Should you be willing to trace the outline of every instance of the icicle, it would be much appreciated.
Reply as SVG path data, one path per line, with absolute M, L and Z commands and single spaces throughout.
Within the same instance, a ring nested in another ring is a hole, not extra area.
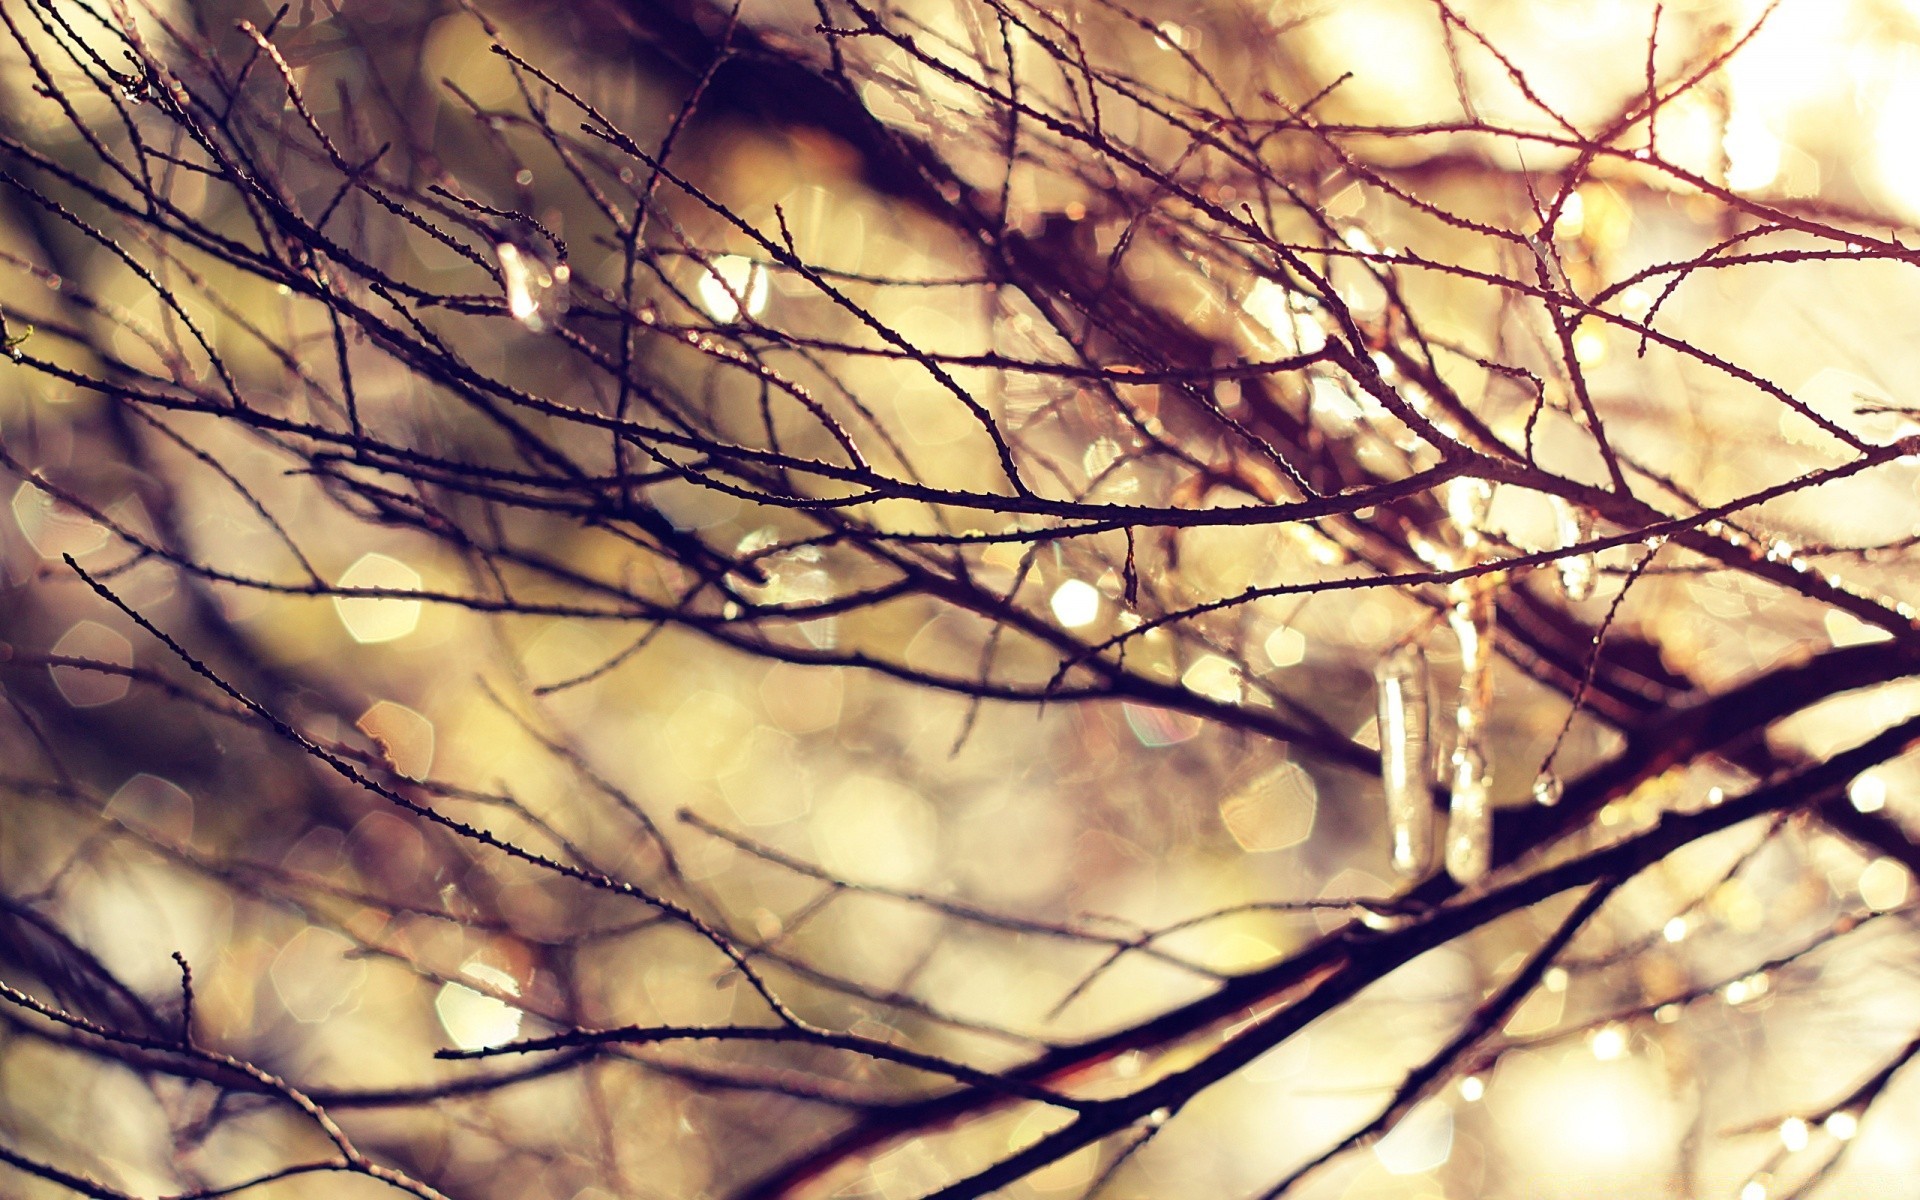
M 1484 877 L 1490 867 L 1491 810 L 1490 799 L 1491 776 L 1483 752 L 1476 746 L 1456 747 L 1452 759 L 1453 774 L 1446 849 L 1446 865 L 1449 874 L 1462 885 L 1470 885 Z
M 1490 482 L 1474 476 L 1461 476 L 1449 481 L 1444 492 L 1445 506 L 1457 529 L 1462 547 L 1470 551 L 1480 544 L 1490 515 L 1494 488 Z
M 1392 839 L 1392 860 L 1395 868 L 1404 878 L 1415 879 L 1425 875 L 1433 856 L 1433 813 L 1430 777 L 1428 672 L 1424 653 L 1417 644 L 1406 644 L 1389 654 L 1376 669 L 1378 720 L 1382 773 Z
M 1596 571 L 1594 554 L 1589 553 L 1566 555 L 1556 560 L 1555 565 L 1563 594 L 1572 602 L 1585 601 L 1593 595 Z M 1563 499 L 1554 497 L 1560 543 L 1563 548 L 1576 545 L 1591 538 L 1591 524 L 1585 513 Z
M 565 262 L 552 262 L 535 250 L 524 248 L 510 241 L 502 241 L 495 247 L 506 292 L 509 314 L 530 330 L 537 333 L 554 327 L 568 306 L 570 269 Z
M 1449 587 L 1449 623 L 1460 645 L 1461 675 L 1451 776 L 1452 791 L 1445 856 L 1447 871 L 1458 882 L 1468 886 L 1485 876 L 1491 864 L 1491 777 L 1484 744 L 1492 693 L 1491 657 L 1496 592 L 1485 577 L 1459 581 Z

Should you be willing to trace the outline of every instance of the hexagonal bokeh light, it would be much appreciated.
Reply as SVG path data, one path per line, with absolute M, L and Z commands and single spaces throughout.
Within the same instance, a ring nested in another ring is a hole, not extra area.
M 369 596 L 335 595 L 332 600 L 340 620 L 354 641 L 366 644 L 385 643 L 403 638 L 414 632 L 419 623 L 423 606 L 421 601 L 398 596 Z M 338 588 L 402 592 L 417 591 L 423 583 L 421 575 L 406 564 L 384 554 L 369 552 L 353 563 L 335 582 Z

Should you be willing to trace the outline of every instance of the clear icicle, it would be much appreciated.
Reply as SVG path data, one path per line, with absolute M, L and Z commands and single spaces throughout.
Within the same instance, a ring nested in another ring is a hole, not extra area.
M 529 330 L 537 333 L 555 327 L 569 305 L 570 267 L 564 262 L 547 261 L 549 257 L 509 241 L 502 241 L 495 247 L 510 314 Z
M 1449 481 L 1444 492 L 1444 501 L 1449 515 L 1456 526 L 1462 547 L 1471 550 L 1480 543 L 1486 530 L 1491 510 L 1494 488 L 1487 480 L 1471 476 L 1462 476 Z
M 1451 762 L 1451 798 L 1445 856 L 1447 872 L 1458 882 L 1467 886 L 1483 878 L 1491 866 L 1491 773 L 1485 750 L 1485 734 L 1492 697 L 1491 653 L 1496 609 L 1494 588 L 1484 577 L 1460 581 L 1450 586 L 1449 623 L 1460 645 L 1461 675 L 1454 750 Z
M 1429 682 L 1425 654 L 1416 643 L 1401 646 L 1381 661 L 1376 670 L 1378 719 L 1382 774 L 1392 839 L 1392 859 L 1395 869 L 1405 878 L 1420 878 L 1428 869 L 1433 858 L 1434 824 L 1430 775 L 1429 728 Z
M 1448 873 L 1463 886 L 1475 883 L 1486 875 L 1491 865 L 1491 776 L 1485 756 L 1478 746 L 1456 747 L 1452 759 L 1452 786 L 1446 845 L 1446 865 Z
M 1594 590 L 1596 568 L 1594 555 L 1590 553 L 1566 555 L 1556 560 L 1555 565 L 1562 591 L 1568 600 L 1578 602 L 1590 598 Z M 1560 545 L 1569 548 L 1591 538 L 1591 525 L 1585 513 L 1557 496 L 1554 500 Z

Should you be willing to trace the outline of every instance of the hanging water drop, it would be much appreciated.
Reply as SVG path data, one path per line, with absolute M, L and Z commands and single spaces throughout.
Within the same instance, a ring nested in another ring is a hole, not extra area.
M 1535 780 L 1532 791 L 1535 802 L 1544 807 L 1552 807 L 1558 805 L 1564 794 L 1564 785 L 1558 776 L 1550 772 L 1544 772 Z
M 510 241 L 503 241 L 495 246 L 510 315 L 532 332 L 543 332 L 557 325 L 559 317 L 566 312 L 569 302 L 570 267 L 564 262 L 550 260 L 549 256 Z
M 1387 909 L 1362 901 L 1355 904 L 1360 924 L 1371 930 L 1379 932 L 1391 932 L 1406 928 L 1416 919 L 1408 911 L 1397 909 Z
M 1425 654 L 1416 643 L 1400 646 L 1380 662 L 1376 670 L 1378 721 L 1382 775 L 1392 840 L 1392 864 L 1404 878 L 1419 878 L 1429 867 L 1433 852 L 1433 822 L 1429 746 L 1429 681 Z

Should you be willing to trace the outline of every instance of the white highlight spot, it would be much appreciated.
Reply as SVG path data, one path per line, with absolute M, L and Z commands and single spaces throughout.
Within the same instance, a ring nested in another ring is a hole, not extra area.
M 1728 161 L 1725 182 L 1730 191 L 1752 192 L 1770 185 L 1778 176 L 1782 167 L 1783 149 L 1780 139 L 1773 134 L 1764 120 L 1750 114 L 1736 111 L 1727 124 L 1723 145 Z
M 1869 813 L 1880 811 L 1885 805 L 1887 790 L 1885 781 L 1879 776 L 1869 773 L 1863 773 L 1852 780 L 1847 789 L 1849 801 L 1858 812 Z
M 1243 684 L 1239 668 L 1227 659 L 1209 654 L 1201 657 L 1191 664 L 1181 678 L 1181 683 L 1187 690 L 1225 704 L 1239 704 L 1243 697 Z
M 1079 628 L 1091 624 L 1098 618 L 1101 605 L 1101 596 L 1097 589 L 1083 581 L 1074 579 L 1063 582 L 1055 591 L 1050 602 L 1052 612 L 1061 625 L 1068 628 Z
M 518 1035 L 523 1014 L 521 1010 L 493 996 L 484 994 L 458 983 L 450 982 L 442 987 L 435 1001 L 436 1013 L 455 1046 L 464 1050 L 476 1050 L 509 1042 Z M 505 972 L 481 962 L 469 962 L 462 967 L 463 975 L 496 991 L 517 997 L 520 993 L 518 982 Z
M 1292 292 L 1273 280 L 1262 278 L 1254 283 L 1242 305 L 1244 313 L 1273 336 L 1282 354 L 1292 356 L 1316 353 L 1326 346 L 1328 337 L 1315 313 L 1320 306 L 1312 298 Z
M 537 333 L 553 327 L 568 307 L 570 268 L 565 262 L 549 263 L 533 252 L 521 248 L 510 242 L 501 242 L 495 248 L 507 297 L 509 314 L 530 330 Z
M 1809 1128 L 1806 1121 L 1797 1116 L 1784 1119 L 1779 1129 L 1779 1135 L 1784 1148 L 1789 1153 L 1797 1153 L 1805 1149 L 1809 1143 Z
M 724 255 L 714 259 L 697 286 L 697 295 L 702 306 L 718 323 L 733 324 L 743 316 L 757 317 L 764 311 L 769 297 L 770 281 L 765 268 L 750 259 L 736 255 Z
M 1596 1031 L 1591 1038 L 1590 1047 L 1596 1059 L 1603 1062 L 1617 1060 L 1625 1054 L 1628 1044 L 1627 1034 L 1624 1028 L 1615 1024 L 1609 1024 Z
M 333 600 L 339 619 L 355 641 L 365 644 L 393 641 L 411 634 L 418 626 L 423 605 L 418 599 L 337 595 Z M 338 588 L 402 592 L 417 591 L 424 582 L 419 573 L 400 561 L 379 553 L 367 553 L 355 562 L 337 581 Z

